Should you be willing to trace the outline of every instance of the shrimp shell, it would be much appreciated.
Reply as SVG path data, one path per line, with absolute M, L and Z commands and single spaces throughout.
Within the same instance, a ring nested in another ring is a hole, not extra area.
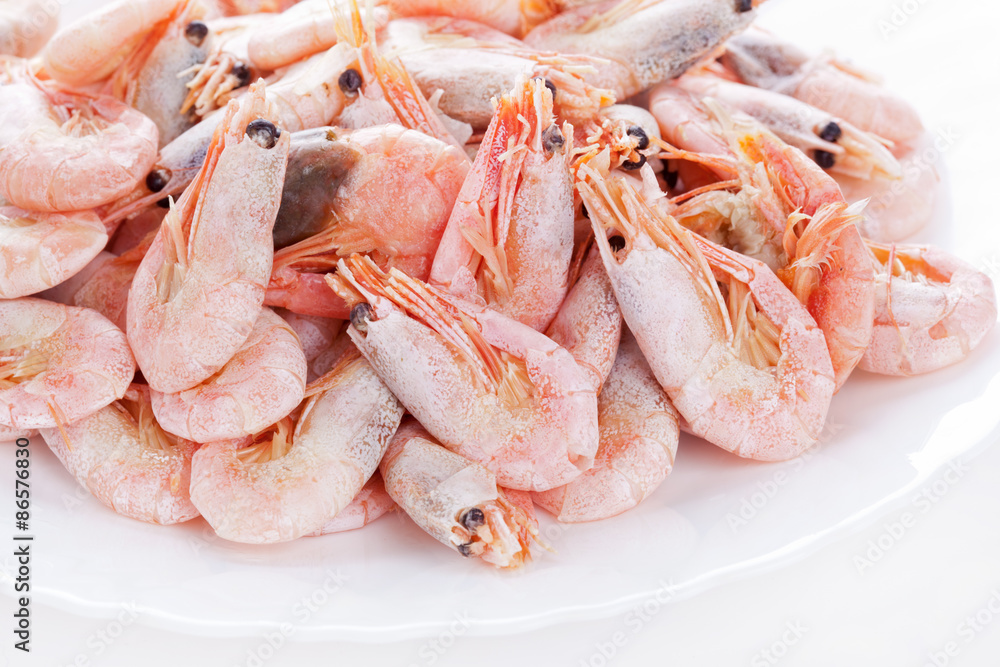
M 399 509 L 396 503 L 387 492 L 381 475 L 377 470 L 350 504 L 329 521 L 320 530 L 308 536 L 316 536 L 336 533 L 359 529 L 392 511 Z

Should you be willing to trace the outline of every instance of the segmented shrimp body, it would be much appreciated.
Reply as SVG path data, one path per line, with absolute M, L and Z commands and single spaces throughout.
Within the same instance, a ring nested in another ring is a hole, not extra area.
M 526 490 L 545 490 L 569 482 L 590 466 L 597 445 L 596 396 L 590 378 L 567 351 L 539 332 L 491 310 L 458 301 L 394 269 L 385 274 L 369 259 L 355 256 L 340 262 L 338 275 L 326 278 L 353 306 L 350 337 L 401 402 L 444 446 L 494 471 L 501 486 Z
M 288 415 L 303 400 L 306 382 L 306 359 L 295 333 L 279 316 L 265 307 L 261 312 L 247 340 L 221 370 L 204 382 L 189 389 L 170 395 L 151 390 L 151 404 L 157 420 L 165 430 L 185 439 L 200 443 L 234 439 L 255 434 Z
M 0 424 L 20 429 L 45 428 L 68 424 L 91 414 L 123 396 L 135 372 L 135 363 L 124 334 L 107 319 L 93 311 L 28 297 L 0 302 Z
M 868 241 L 868 246 L 877 265 L 875 327 L 871 343 L 860 365 L 863 370 L 890 375 L 914 375 L 934 371 L 961 361 L 981 342 L 997 321 L 996 294 L 992 280 L 985 274 L 943 250 L 930 246 L 902 245 L 885 245 Z
M 556 14 L 561 8 L 560 0 L 389 0 L 388 4 L 394 15 L 401 16 L 419 16 L 442 15 L 481 23 L 518 38 L 522 37 L 534 27 Z
M 35 294 L 64 282 L 87 266 L 107 245 L 108 237 L 104 224 L 94 212 L 86 211 L 62 214 L 29 212 L 15 207 L 0 207 L 0 299 L 10 299 Z
M 810 315 L 766 265 L 727 250 L 693 234 L 641 198 L 622 177 L 606 178 L 584 165 L 579 190 L 594 225 L 597 242 L 626 323 L 633 332 L 658 381 L 694 433 L 739 456 L 764 460 L 783 460 L 797 455 L 817 442 L 834 390 L 833 370 L 823 333 Z M 625 248 L 615 253 L 605 236 L 607 228 L 617 229 L 625 239 Z
M 631 333 L 625 330 L 614 364 L 598 398 L 600 431 L 600 444 L 593 467 L 565 486 L 534 495 L 535 502 L 564 522 L 594 521 L 614 516 L 635 507 L 654 491 L 672 470 L 679 437 L 679 415 L 655 378 Z
M 462 297 L 482 296 L 491 308 L 540 331 L 549 326 L 567 293 L 570 262 L 572 258 L 575 210 L 570 166 L 573 132 L 570 124 L 557 125 L 553 116 L 551 94 L 541 79 L 520 80 L 511 93 L 500 98 L 495 115 L 449 219 L 430 274 L 430 282 Z
M 289 144 L 288 133 L 281 133 L 268 118 L 274 118 L 264 98 L 263 84 L 256 84 L 242 104 L 231 103 L 211 145 L 202 170 L 163 223 L 135 275 L 129 295 L 127 316 L 129 341 L 150 388 L 171 394 L 197 385 L 224 366 L 247 339 L 260 312 L 272 262 L 272 229 L 279 204 Z
M 395 267 L 420 280 L 426 279 L 450 214 L 469 171 L 469 161 L 462 150 L 421 133 L 394 124 L 346 132 L 327 127 L 294 134 L 280 207 L 274 229 L 275 260 L 265 303 L 308 315 L 348 319 L 349 307 L 325 285 L 324 274 L 334 271 L 339 257 L 357 252 L 372 256 L 382 267 Z
M 198 510 L 192 505 L 189 494 L 192 455 L 197 448 L 195 443 L 179 440 L 163 430 L 157 423 L 152 413 L 147 387 L 135 384 L 131 386 L 121 399 L 89 416 L 61 429 L 56 428 L 42 429 L 40 433 L 48 445 L 71 474 L 102 503 L 123 516 L 155 524 L 172 524 L 186 521 L 198 516 Z
M 497 486 L 497 479 L 488 469 L 446 449 L 432 439 L 431 435 L 412 419 L 403 425 L 393 439 L 380 466 L 387 491 L 405 513 L 427 533 L 451 549 L 466 557 L 477 557 L 499 568 L 518 568 L 530 555 L 529 547 L 532 537 L 537 531 L 523 511 L 508 502 Z
M 59 18 L 59 5 L 43 0 L 1 0 L 0 5 L 0 53 L 25 58 L 31 57 L 41 50 L 57 29 Z
M 381 475 L 377 470 L 350 504 L 342 510 L 331 520 L 310 536 L 316 536 L 356 530 L 397 509 L 397 504 L 387 492 Z
M 745 29 L 757 14 L 752 9 L 761 1 L 705 0 L 606 0 L 566 10 L 534 29 L 523 38 L 530 47 L 563 53 L 581 53 L 605 59 L 596 64 L 596 73 L 586 76 L 593 85 L 614 91 L 616 99 L 623 100 L 663 81 L 678 77 L 691 66 L 708 56 L 731 36 Z
M 375 471 L 402 417 L 403 409 L 369 364 L 355 352 L 320 381 L 316 393 L 306 400 L 297 419 L 287 418 L 254 437 L 204 444 L 195 455 L 192 466 L 191 498 L 195 505 L 220 536 L 237 542 L 264 543 L 287 541 L 321 530 L 352 502 Z

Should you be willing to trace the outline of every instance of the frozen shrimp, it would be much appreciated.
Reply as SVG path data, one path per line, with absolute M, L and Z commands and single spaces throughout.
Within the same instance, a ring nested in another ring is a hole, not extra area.
M 150 388 L 166 393 L 176 393 L 200 383 L 222 368 L 248 338 L 260 312 L 272 262 L 273 249 L 271 234 L 279 204 L 290 138 L 274 124 L 262 83 L 255 84 L 242 103 L 232 102 L 214 137 L 202 170 L 166 218 L 136 273 L 129 294 L 127 316 L 129 341 Z
M 863 370 L 890 375 L 915 375 L 933 371 L 962 361 L 980 343 L 997 321 L 996 291 L 990 277 L 950 254 L 933 246 L 889 245 L 867 242 L 877 265 L 875 327 L 871 343 L 860 365 Z
M 18 429 L 7 426 L 0 425 L 0 443 L 15 442 L 24 438 L 32 438 L 36 431 L 29 429 Z
M 269 16 L 260 14 L 232 19 L 226 18 L 209 21 L 203 25 L 208 34 L 206 41 L 207 53 L 203 59 L 183 72 L 184 75 L 193 75 L 185 84 L 185 96 L 178 109 L 178 113 L 196 118 L 205 118 L 243 92 L 250 83 L 266 73 L 250 64 L 248 49 L 250 39 L 257 30 L 266 28 L 273 22 Z
M 85 282 L 79 286 L 68 303 L 75 306 L 93 309 L 106 317 L 122 330 L 127 332 L 127 311 L 129 292 L 136 272 L 152 242 L 151 236 L 138 246 L 116 257 L 111 258 L 100 265 Z
M 108 237 L 105 226 L 93 211 L 66 213 L 36 213 L 12 207 L 0 207 L 0 299 L 10 299 L 34 294 L 58 285 L 82 270 L 100 253 L 107 243 Z
M 197 448 L 196 444 L 175 438 L 158 425 L 152 412 L 147 387 L 137 384 L 131 386 L 121 399 L 89 416 L 62 428 L 43 429 L 39 432 L 67 470 L 102 503 L 120 515 L 146 522 L 165 525 L 183 522 L 199 516 L 198 510 L 192 505 L 189 494 L 192 455 Z
M 32 57 L 45 45 L 56 30 L 59 18 L 59 4 L 48 2 L 44 0 L 1 0 L 0 5 L 0 53 L 26 58 Z
M 596 72 L 585 77 L 591 84 L 614 91 L 616 99 L 624 100 L 656 84 L 679 76 L 692 65 L 705 58 L 730 37 L 746 28 L 757 14 L 753 9 L 763 0 L 605 0 L 565 11 L 532 30 L 524 39 L 529 46 L 561 53 L 583 53 L 602 58 L 595 66 Z
M 479 22 L 495 29 L 519 38 L 528 33 L 532 28 L 555 15 L 562 8 L 559 0 L 389 0 L 389 7 L 396 16 L 406 16 L 442 15 Z
M 429 281 L 463 298 L 478 296 L 498 312 L 541 331 L 549 326 L 566 295 L 572 254 L 575 213 L 570 165 L 573 149 L 573 129 L 568 123 L 557 125 L 552 110 L 552 96 L 542 79 L 522 79 L 498 102 L 496 114 L 484 138 L 470 174 L 463 185 L 436 254 Z
M 98 313 L 87 309 L 67 306 L 29 297 L 0 301 L 0 424 L 20 429 L 45 428 L 68 424 L 93 413 L 123 396 L 135 372 L 135 363 L 123 332 Z
M 306 381 L 311 382 L 323 374 L 313 368 L 313 364 L 325 353 L 329 350 L 343 327 L 343 321 L 336 319 L 303 315 L 282 309 L 276 312 L 289 326 L 296 335 L 302 348 L 308 369 Z
M 622 340 L 610 374 L 598 398 L 600 433 L 600 444 L 593 467 L 565 486 L 534 495 L 535 502 L 564 522 L 594 521 L 614 516 L 635 507 L 652 493 L 671 472 L 675 459 L 679 435 L 679 415 L 658 383 L 631 333 L 626 330 L 622 335 Z
M 304 397 L 307 368 L 306 359 L 295 333 L 279 316 L 265 307 L 261 311 L 247 340 L 227 363 L 208 380 L 189 389 L 173 394 L 165 394 L 154 390 L 150 392 L 152 407 L 158 422 L 167 431 L 185 439 L 200 443 L 235 439 L 255 434 L 291 413 Z
M 765 264 L 724 249 L 695 235 L 643 199 L 622 177 L 605 177 L 584 164 L 578 188 L 592 220 L 601 254 L 624 318 L 661 386 L 695 434 L 739 456 L 761 460 L 783 460 L 796 456 L 817 442 L 835 389 L 833 369 L 823 334 L 811 316 Z M 625 240 L 625 246 L 616 252 L 605 237 L 608 229 L 617 230 Z
M 350 337 L 405 407 L 446 447 L 492 470 L 501 486 L 524 490 L 545 490 L 568 483 L 591 465 L 597 445 L 596 395 L 589 376 L 565 349 L 534 329 L 481 306 L 461 302 L 394 269 L 384 273 L 368 258 L 354 256 L 339 263 L 337 274 L 326 279 L 352 306 Z
M 297 418 L 287 417 L 256 436 L 202 445 L 192 463 L 191 497 L 195 505 L 221 538 L 248 543 L 270 543 L 290 540 L 319 531 L 351 503 L 375 471 L 402 417 L 403 409 L 365 360 L 354 353 L 323 377 L 313 388 L 317 392 L 305 401 Z
M 396 510 L 398 506 L 386 490 L 380 473 L 377 470 L 349 505 L 339 512 L 336 516 L 311 536 L 325 535 L 359 529 L 392 511 Z
M 486 468 L 446 449 L 432 439 L 431 435 L 416 422 L 411 420 L 402 426 L 392 440 L 380 467 L 387 491 L 405 513 L 423 530 L 446 546 L 466 557 L 477 557 L 499 568 L 518 568 L 530 557 L 530 544 L 537 531 L 523 511 L 509 503 L 497 486 L 496 476 Z

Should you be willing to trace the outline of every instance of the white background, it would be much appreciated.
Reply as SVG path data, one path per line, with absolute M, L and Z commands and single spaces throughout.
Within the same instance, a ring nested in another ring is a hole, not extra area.
M 650 607 L 648 619 L 637 633 L 622 614 L 600 621 L 555 626 L 526 634 L 493 638 L 450 636 L 437 639 L 449 648 L 438 652 L 428 640 L 375 645 L 285 643 L 265 664 L 269 666 L 321 664 L 424 665 L 658 665 L 934 665 L 929 655 L 939 651 L 936 664 L 969 667 L 1000 664 L 1000 614 L 981 612 L 981 619 L 991 619 L 977 631 L 966 619 L 985 608 L 995 595 L 994 609 L 1000 609 L 1000 448 L 994 447 L 974 460 L 970 470 L 872 565 L 859 572 L 856 562 L 910 507 L 899 507 L 872 524 L 793 564 L 709 591 L 690 600 Z M 843 0 L 833 3 L 769 0 L 762 20 L 770 27 L 816 48 L 835 46 L 865 68 L 885 74 L 888 83 L 916 103 L 929 127 L 956 133 L 960 139 L 944 158 L 953 181 L 956 220 L 977 220 L 977 234 L 958 235 L 950 246 L 961 255 L 979 265 L 1000 250 L 1000 223 L 997 212 L 999 141 L 997 131 L 1000 96 L 1000 50 L 996 49 L 1000 6 L 975 0 Z M 31 656 L 12 655 L 6 621 L 0 622 L 0 664 L 27 665 L 247 665 L 250 650 L 258 650 L 264 639 L 212 640 L 165 632 L 136 623 L 121 628 L 106 620 L 90 619 L 35 606 Z M 606 661 L 598 651 L 610 652 L 615 632 L 622 632 L 628 640 Z M 77 16 L 89 2 L 65 1 L 64 16 Z M 760 651 L 774 645 L 781 658 L 768 661 Z M 954 658 L 942 654 L 949 642 L 954 642 Z M 109 645 L 101 636 L 121 632 Z M 799 627 L 798 638 L 787 630 Z

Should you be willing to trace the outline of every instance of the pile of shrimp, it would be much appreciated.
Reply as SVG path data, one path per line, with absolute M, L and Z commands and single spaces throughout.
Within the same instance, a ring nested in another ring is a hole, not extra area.
M 0 379 L 0 441 L 40 436 L 79 483 L 119 515 L 163 525 L 203 518 L 224 540 L 271 543 L 356 529 L 396 510 L 459 555 L 506 569 L 522 566 L 539 540 L 537 507 L 563 522 L 591 522 L 627 512 L 655 492 L 673 469 L 681 430 L 744 458 L 776 462 L 796 457 L 817 443 L 837 393 L 856 371 L 909 377 L 959 363 L 984 339 L 998 318 L 991 279 L 942 248 L 899 243 L 927 223 L 938 188 L 937 173 L 914 168 L 929 137 L 909 103 L 844 61 L 812 54 L 752 25 L 762 0 L 368 0 L 117 0 L 59 30 L 47 3 L 4 0 L 0 2 Z

